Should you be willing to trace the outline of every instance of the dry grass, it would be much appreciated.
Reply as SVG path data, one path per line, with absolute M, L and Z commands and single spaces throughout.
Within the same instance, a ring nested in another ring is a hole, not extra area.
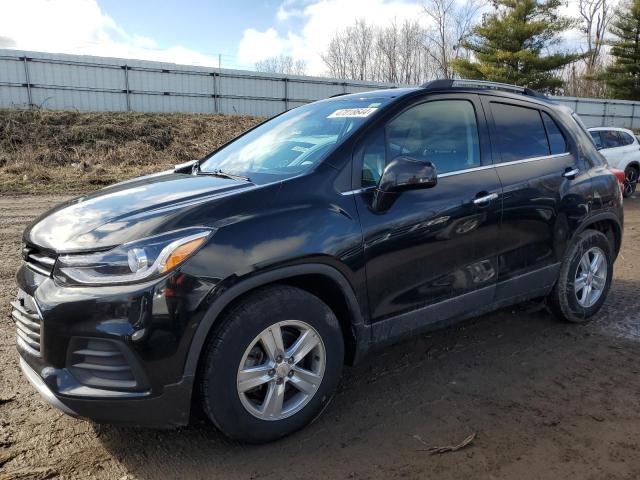
M 136 113 L 131 112 L 95 113 L 0 110 L 0 194 L 54 192 L 84 192 L 125 179 L 168 168 L 178 163 L 202 156 L 259 122 L 259 117 L 217 115 Z

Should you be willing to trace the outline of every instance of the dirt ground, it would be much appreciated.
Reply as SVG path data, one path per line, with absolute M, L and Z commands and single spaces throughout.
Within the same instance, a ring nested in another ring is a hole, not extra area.
M 336 398 L 318 421 L 292 437 L 264 446 L 239 445 L 224 439 L 202 420 L 187 428 L 167 431 L 129 429 L 95 425 L 68 417 L 44 404 L 20 372 L 8 302 L 15 293 L 13 276 L 19 264 L 20 232 L 31 218 L 64 198 L 55 196 L 21 197 L 0 197 L 0 462 L 0 478 L 39 478 L 162 479 L 166 478 L 251 479 L 317 478 L 360 479 L 432 478 L 447 479 L 640 479 L 640 271 L 640 198 L 626 201 L 626 228 L 623 249 L 616 265 L 612 293 L 597 319 L 585 327 L 559 323 L 550 314 L 527 306 L 505 310 L 390 347 L 353 368 L 347 368 Z M 460 451 L 438 455 L 427 453 L 427 447 L 457 444 L 474 431 L 478 434 L 471 445 Z

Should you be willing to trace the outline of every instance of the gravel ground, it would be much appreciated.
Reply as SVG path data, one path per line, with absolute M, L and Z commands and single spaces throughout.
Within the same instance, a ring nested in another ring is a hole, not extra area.
M 65 198 L 60 196 L 8 197 L 0 197 L 0 363 L 4 366 L 0 378 L 0 479 L 47 478 L 162 479 L 166 478 L 255 479 L 309 478 L 364 479 L 424 478 L 505 479 L 567 478 L 588 479 L 640 479 L 640 318 L 638 314 L 640 277 L 640 199 L 627 200 L 625 237 L 609 299 L 595 321 L 584 327 L 560 323 L 544 310 L 528 305 L 487 315 L 452 328 L 395 345 L 347 370 L 335 399 L 319 420 L 299 433 L 280 442 L 258 447 L 241 445 L 226 440 L 200 419 L 190 427 L 177 430 L 142 430 L 100 426 L 67 417 L 43 403 L 19 371 L 13 328 L 8 304 L 15 291 L 13 276 L 19 264 L 20 232 L 31 218 Z M 469 447 L 456 452 L 433 455 L 426 451 L 429 446 L 455 445 L 475 431 L 476 437 Z

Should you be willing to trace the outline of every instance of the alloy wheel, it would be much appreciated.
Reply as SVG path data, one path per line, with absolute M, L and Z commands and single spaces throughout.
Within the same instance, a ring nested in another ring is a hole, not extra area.
M 624 192 L 626 196 L 632 195 L 635 191 L 638 180 L 638 174 L 635 168 L 628 168 L 625 172 L 624 188 Z
M 292 416 L 303 408 L 314 396 L 322 381 L 326 365 L 326 351 L 320 335 L 311 325 L 299 320 L 286 320 L 271 325 L 254 338 L 243 355 L 237 373 L 237 390 L 242 404 L 249 413 L 262 420 L 279 420 Z
M 583 254 L 577 268 L 574 284 L 574 291 L 579 305 L 584 308 L 588 308 L 594 305 L 600 298 L 605 288 L 607 278 L 608 268 L 606 257 L 603 251 L 598 247 L 592 247 Z

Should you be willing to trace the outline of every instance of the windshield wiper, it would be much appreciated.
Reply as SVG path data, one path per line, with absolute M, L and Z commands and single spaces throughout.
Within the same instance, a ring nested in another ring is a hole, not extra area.
M 207 175 L 216 176 L 221 178 L 225 178 L 242 181 L 251 182 L 250 177 L 225 172 L 220 169 L 216 169 L 211 171 L 204 171 L 200 169 L 200 165 L 198 161 L 198 163 L 194 164 L 193 173 L 200 175 Z

